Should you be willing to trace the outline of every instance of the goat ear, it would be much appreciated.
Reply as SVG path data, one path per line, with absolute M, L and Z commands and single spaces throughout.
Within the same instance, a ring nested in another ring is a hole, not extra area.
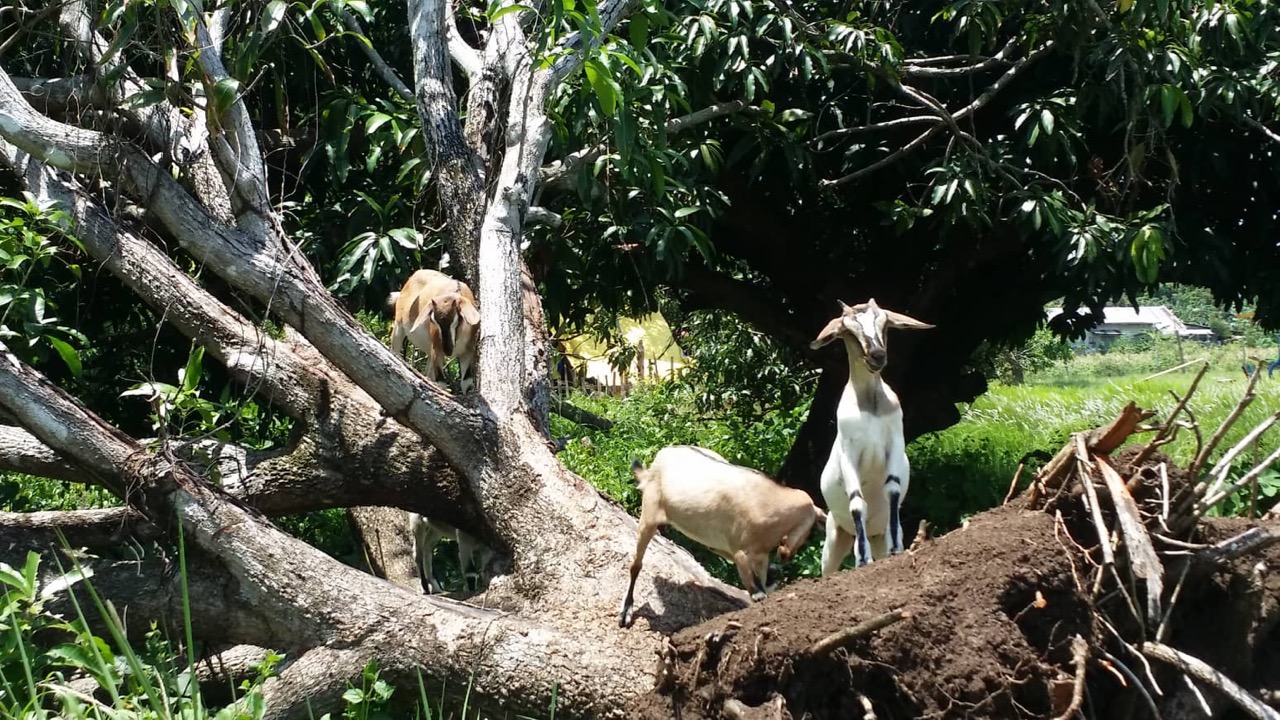
M 847 305 L 844 301 L 837 299 L 837 301 L 840 307 L 842 315 L 846 313 L 851 309 L 849 305 Z
M 811 349 L 816 349 L 825 346 L 834 340 L 838 335 L 843 326 L 843 315 L 833 319 L 824 327 L 815 340 L 811 342 Z
M 922 330 L 923 329 L 931 329 L 935 327 L 934 325 L 922 322 L 903 314 L 885 310 L 885 314 L 888 320 L 888 326 L 893 328 Z
M 459 307 L 461 315 L 464 321 L 471 325 L 475 326 L 479 324 L 480 318 L 478 311 L 475 305 L 464 300 L 463 302 L 459 303 Z

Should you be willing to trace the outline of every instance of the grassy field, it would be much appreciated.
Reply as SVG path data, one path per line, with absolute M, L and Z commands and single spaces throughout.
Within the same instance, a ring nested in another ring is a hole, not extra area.
M 1129 401 L 1157 413 L 1153 421 L 1163 421 L 1187 392 L 1199 365 L 1153 378 L 1149 372 L 1107 372 L 1120 368 L 1148 365 L 1147 358 L 1134 358 L 1129 364 L 1113 366 L 1114 358 L 1103 364 L 1100 357 L 1077 358 L 1067 365 L 1032 376 L 1021 386 L 993 385 L 990 391 L 964 410 L 963 421 L 952 428 L 917 439 L 909 448 L 914 474 L 932 488 L 929 499 L 911 498 L 924 506 L 926 517 L 946 528 L 954 519 L 988 507 L 1002 499 L 1020 461 L 1026 461 L 1026 472 L 1032 471 L 1066 442 L 1072 432 L 1109 423 Z M 1188 405 L 1199 426 L 1201 436 L 1206 442 L 1242 397 L 1248 381 L 1236 363 L 1216 362 L 1209 368 Z M 1255 388 L 1256 397 L 1226 435 L 1215 457 L 1240 440 L 1247 432 L 1280 407 L 1280 377 L 1271 380 L 1263 376 Z M 1164 450 L 1178 465 L 1185 466 L 1199 450 L 1195 433 L 1183 430 Z M 1272 430 L 1242 456 L 1235 474 L 1239 474 L 1280 445 L 1280 431 Z M 1263 480 L 1264 506 L 1274 503 L 1277 479 L 1274 472 Z M 1136 436 L 1130 442 L 1145 442 L 1146 436 Z

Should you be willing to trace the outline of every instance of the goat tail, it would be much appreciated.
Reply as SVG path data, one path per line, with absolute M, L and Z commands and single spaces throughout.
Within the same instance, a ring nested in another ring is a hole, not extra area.
M 400 290 L 389 294 L 386 301 L 387 309 L 394 312 L 396 304 L 401 293 Z
M 815 514 L 816 518 L 816 522 L 825 524 L 827 517 L 827 513 L 820 507 L 815 504 L 813 507 Z

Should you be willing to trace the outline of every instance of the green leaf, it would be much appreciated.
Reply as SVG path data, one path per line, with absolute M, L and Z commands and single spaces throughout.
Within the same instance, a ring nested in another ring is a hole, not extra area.
M 371 10 L 365 0 L 346 0 L 345 7 L 352 10 L 361 16 L 366 22 L 373 22 L 373 16 Z
M 648 40 L 649 26 L 649 19 L 647 15 L 643 13 L 638 13 L 629 20 L 629 31 L 631 43 L 635 48 L 640 49 L 644 48 Z
M 514 3 L 502 7 L 492 14 L 489 19 L 491 23 L 496 23 L 498 19 L 512 12 L 521 11 L 534 11 L 531 7 L 522 4 Z
M 696 206 L 686 206 L 675 211 L 674 216 L 676 219 L 680 219 L 698 212 L 700 208 Z
M 189 393 L 195 390 L 198 383 L 202 375 L 202 362 L 204 351 L 204 346 L 198 346 L 193 349 L 189 355 L 188 361 L 182 372 L 182 376 L 180 380 L 183 392 Z
M 1051 111 L 1047 109 L 1043 109 L 1041 112 L 1041 116 L 1040 121 L 1046 135 L 1052 135 L 1054 128 L 1054 117 Z
M 269 33 L 274 31 L 280 24 L 284 18 L 287 7 L 287 3 L 282 0 L 271 0 L 266 7 L 262 20 L 263 31 Z
M 128 109 L 140 109 L 156 105 L 164 101 L 166 97 L 164 88 L 152 88 L 129 96 L 124 103 L 124 107 Z
M 1160 92 L 1163 123 L 1164 127 L 1169 127 L 1173 121 L 1174 111 L 1177 104 L 1176 90 L 1173 86 L 1165 84 L 1161 86 Z
M 613 117 L 617 109 L 617 99 L 616 84 L 611 75 L 610 70 L 596 59 L 586 60 L 585 69 L 588 80 L 600 104 L 603 113 L 608 117 Z
M 1164 241 L 1163 234 L 1158 226 L 1148 224 L 1139 229 L 1135 234 L 1131 244 L 1130 251 L 1136 274 L 1140 282 L 1147 284 L 1153 284 L 1157 280 L 1161 261 L 1164 257 Z
M 46 339 L 49 343 L 59 355 L 74 377 L 80 377 L 82 372 L 82 364 L 78 351 L 67 342 L 54 336 L 47 336 Z
M 215 116 L 221 116 L 235 103 L 239 95 L 240 82 L 234 78 L 226 77 L 216 82 L 213 92 L 213 108 Z
M 384 124 L 392 120 L 391 116 L 385 113 L 378 112 L 370 115 L 366 122 L 365 131 L 367 135 L 371 135 Z
M 361 690 L 357 688 L 350 688 L 343 693 L 342 698 L 344 702 L 354 705 L 363 702 L 365 698 L 365 693 Z

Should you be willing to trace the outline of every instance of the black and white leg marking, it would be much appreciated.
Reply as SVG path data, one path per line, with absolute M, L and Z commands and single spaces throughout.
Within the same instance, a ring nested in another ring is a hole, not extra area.
M 888 495 L 889 511 L 889 548 L 890 554 L 899 554 L 903 552 L 902 539 L 899 511 L 902 493 L 900 479 L 894 475 L 889 475 L 886 480 L 886 490 Z
M 855 530 L 855 565 L 860 566 L 871 562 L 871 551 L 865 525 L 865 520 L 867 504 L 860 492 L 856 491 L 850 496 L 850 510 Z

